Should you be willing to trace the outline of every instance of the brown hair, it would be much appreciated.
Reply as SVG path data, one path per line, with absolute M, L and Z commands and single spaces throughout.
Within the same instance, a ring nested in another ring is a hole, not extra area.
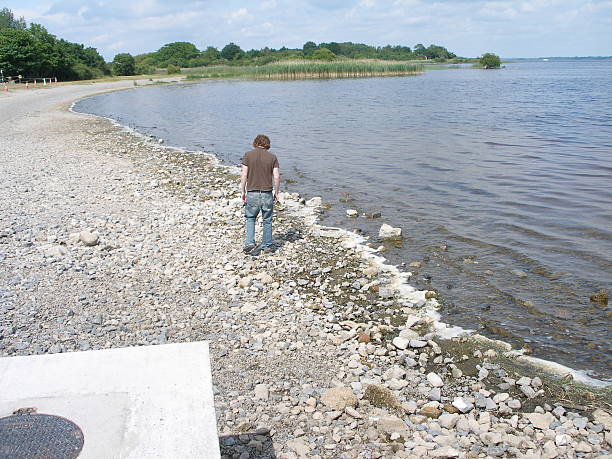
M 270 148 L 270 139 L 265 135 L 260 135 L 262 134 L 258 135 L 257 135 L 253 142 L 253 145 L 256 149 L 257 147 L 261 148 L 266 149 L 266 150 Z

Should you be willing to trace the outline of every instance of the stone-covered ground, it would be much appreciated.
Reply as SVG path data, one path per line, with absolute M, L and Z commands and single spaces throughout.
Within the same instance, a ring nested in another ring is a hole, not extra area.
M 579 402 L 568 396 L 573 385 L 509 365 L 505 348 L 493 345 L 476 348 L 463 338 L 444 342 L 433 333 L 432 320 L 421 311 L 436 301 L 433 293 L 415 291 L 399 296 L 396 271 L 366 258 L 370 251 L 342 231 L 326 230 L 311 222 L 319 207 L 316 199 L 306 203 L 296 194 L 285 194 L 275 216 L 275 254 L 242 254 L 243 220 L 236 175 L 206 155 L 180 152 L 122 130 L 108 121 L 66 111 L 76 92 L 60 88 L 31 95 L 0 99 L 0 107 L 12 110 L 0 141 L 0 352 L 2 356 L 24 355 L 201 340 L 210 341 L 220 444 L 224 457 L 334 458 L 425 457 L 612 457 L 612 440 L 609 392 L 585 392 Z

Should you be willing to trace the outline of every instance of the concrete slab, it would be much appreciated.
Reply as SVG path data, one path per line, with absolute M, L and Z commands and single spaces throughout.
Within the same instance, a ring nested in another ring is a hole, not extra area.
M 84 435 L 84 447 L 79 459 L 100 458 L 220 458 L 213 396 L 208 344 L 204 342 L 187 343 L 20 357 L 0 358 L 0 417 L 7 416 L 19 408 L 36 407 L 38 412 L 66 417 L 80 426 Z

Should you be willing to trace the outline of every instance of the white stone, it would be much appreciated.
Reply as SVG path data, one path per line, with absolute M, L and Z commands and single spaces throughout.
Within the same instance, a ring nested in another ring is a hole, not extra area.
M 530 413 L 525 416 L 531 423 L 534 427 L 538 429 L 545 430 L 549 429 L 550 424 L 555 421 L 555 417 L 550 413 Z
M 427 374 L 427 379 L 429 383 L 432 387 L 441 387 L 443 386 L 443 382 L 439 375 L 435 373 L 431 372 Z
M 434 450 L 429 453 L 429 456 L 434 457 L 448 458 L 451 457 L 459 457 L 460 453 L 461 452 L 455 449 L 450 446 L 445 446 Z
M 352 217 L 356 217 L 358 216 L 358 212 L 356 210 L 352 209 L 348 209 L 346 212 L 347 216 Z
M 498 393 L 493 397 L 493 401 L 496 403 L 499 403 L 504 402 L 510 398 L 510 395 L 507 393 Z
M 379 237 L 384 238 L 397 238 L 401 237 L 402 233 L 402 229 L 393 227 L 387 224 L 383 224 L 380 229 L 379 232 Z
M 516 399 L 511 399 L 507 401 L 507 405 L 512 409 L 520 409 L 522 405 L 520 401 Z
M 262 400 L 267 401 L 269 398 L 269 389 L 267 385 L 265 384 L 257 384 L 254 390 L 255 394 L 254 396 L 255 400 Z
M 472 410 L 474 406 L 461 397 L 456 397 L 453 402 L 452 405 L 461 412 L 466 413 Z
M 396 365 L 393 366 L 383 373 L 383 379 L 386 381 L 393 379 L 401 379 L 406 375 L 406 371 L 402 368 Z
M 409 346 L 410 340 L 407 339 L 400 336 L 394 338 L 392 342 L 395 347 L 399 349 L 404 350 Z
M 306 206 L 311 207 L 319 207 L 322 205 L 322 201 L 321 197 L 313 197 L 313 198 L 305 202 Z
M 565 434 L 555 435 L 555 444 L 558 446 L 566 446 L 571 444 L 571 438 L 569 435 Z
M 98 244 L 99 240 L 99 235 L 86 230 L 79 232 L 79 238 L 81 242 L 83 242 L 84 245 L 89 246 L 94 246 Z

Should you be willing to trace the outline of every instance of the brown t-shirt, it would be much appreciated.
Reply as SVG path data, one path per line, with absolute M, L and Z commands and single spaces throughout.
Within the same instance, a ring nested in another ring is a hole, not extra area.
M 273 190 L 273 169 L 279 167 L 278 161 L 276 156 L 270 152 L 262 148 L 256 148 L 245 153 L 242 159 L 242 164 L 248 167 L 246 191 L 252 191 L 256 190 L 263 191 Z

